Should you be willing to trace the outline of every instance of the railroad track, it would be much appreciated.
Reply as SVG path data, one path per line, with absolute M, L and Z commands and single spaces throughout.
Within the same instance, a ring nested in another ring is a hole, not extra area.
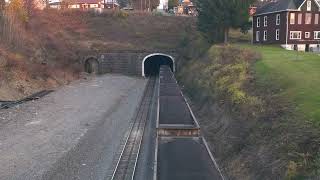
M 139 107 L 129 134 L 126 140 L 125 145 L 121 153 L 115 169 L 112 175 L 111 180 L 133 180 L 134 176 L 140 149 L 143 137 L 145 125 L 146 125 L 146 121 L 148 117 L 150 106 L 152 102 L 152 97 L 154 89 L 156 78 L 152 76 L 148 81 L 146 89 L 143 97 Z

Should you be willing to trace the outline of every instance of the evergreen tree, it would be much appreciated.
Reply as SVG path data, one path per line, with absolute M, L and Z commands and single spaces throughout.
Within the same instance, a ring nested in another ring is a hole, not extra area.
M 225 44 L 228 42 L 229 32 L 230 28 L 241 28 L 244 26 L 246 26 L 249 20 L 248 8 L 255 0 L 197 0 L 196 5 L 198 9 L 199 16 L 198 17 L 198 24 L 199 30 L 203 32 L 209 39 L 211 41 L 220 41 L 224 40 Z
M 168 7 L 169 9 L 173 9 L 173 8 L 178 6 L 179 4 L 179 0 L 168 0 Z

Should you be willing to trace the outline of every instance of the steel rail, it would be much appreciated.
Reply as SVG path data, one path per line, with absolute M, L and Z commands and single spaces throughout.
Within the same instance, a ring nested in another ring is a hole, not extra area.
M 152 102 L 152 95 L 154 90 L 155 78 L 152 78 L 148 80 L 147 86 L 142 99 L 139 106 L 138 111 L 135 118 L 129 134 L 127 138 L 115 168 L 112 175 L 111 180 L 133 180 L 139 154 L 143 137 L 146 122 L 149 112 L 149 107 Z

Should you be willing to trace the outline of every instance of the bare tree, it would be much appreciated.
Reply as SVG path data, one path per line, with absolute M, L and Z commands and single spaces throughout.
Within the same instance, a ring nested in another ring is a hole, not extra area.
M 11 0 L 2 12 L 3 12 L 3 15 L 0 26 L 0 40 L 13 47 L 18 48 L 22 46 L 23 38 L 24 40 L 25 30 L 25 24 L 28 20 L 27 12 L 25 10 L 24 5 L 22 0 Z
M 33 0 L 23 0 L 23 5 L 24 11 L 25 11 L 28 18 L 30 18 L 32 16 L 35 9 L 35 1 Z
M 133 6 L 136 9 L 140 9 L 138 10 L 144 11 L 148 10 L 151 11 L 156 8 L 157 8 L 158 4 L 159 6 L 160 0 L 132 0 Z
M 2 14 L 5 8 L 5 2 L 6 4 L 5 0 L 0 0 L 0 16 Z

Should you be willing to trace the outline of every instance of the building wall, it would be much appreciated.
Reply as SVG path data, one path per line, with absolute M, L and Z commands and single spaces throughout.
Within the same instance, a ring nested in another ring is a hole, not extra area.
M 320 12 L 316 12 L 318 13 L 312 13 L 312 15 L 311 24 L 305 24 L 305 19 L 306 13 L 302 13 L 302 24 L 298 24 L 298 18 L 296 18 L 295 23 L 296 24 L 290 24 L 289 22 L 288 31 L 289 36 L 288 39 L 288 43 L 301 44 L 301 43 L 308 44 L 315 44 L 320 42 L 320 38 L 319 40 L 315 40 L 314 37 L 314 31 L 320 31 Z M 290 31 L 301 31 L 301 39 L 297 40 L 290 39 Z M 319 15 L 318 24 L 315 24 L 315 14 L 317 14 Z M 310 33 L 310 38 L 306 38 L 305 35 L 306 31 Z M 297 17 L 300 12 L 289 12 L 297 14 L 295 16 Z
M 99 6 L 99 4 L 90 4 L 90 8 L 98 8 Z
M 281 44 L 286 43 L 286 30 L 287 16 L 287 12 L 280 12 L 278 13 L 270 14 L 255 16 L 253 18 L 253 42 L 255 43 L 268 44 Z M 280 14 L 280 24 L 276 26 L 276 18 L 277 14 Z M 260 32 L 260 36 L 259 41 L 256 41 L 256 32 L 258 31 Z M 264 31 L 268 32 L 267 33 L 267 39 L 265 42 L 263 39 Z M 276 40 L 276 30 L 279 29 L 279 40 Z M 257 20 L 260 16 L 260 27 L 257 27 Z M 264 26 L 264 17 L 267 17 L 267 26 Z
M 253 17 L 253 43 L 270 44 L 288 44 L 289 50 L 296 44 L 300 45 L 297 49 L 304 49 L 306 44 L 310 45 L 310 47 L 317 47 L 318 44 L 320 44 L 320 39 L 314 39 L 314 31 L 320 31 L 320 13 L 319 8 L 315 1 L 316 0 L 311 0 L 311 11 L 307 11 L 307 1 L 301 6 L 300 10 L 295 11 L 275 13 L 263 15 L 258 15 Z M 301 31 L 301 39 L 290 39 L 290 31 Z M 311 24 L 305 24 L 306 18 L 307 13 L 312 13 Z M 281 14 L 281 21 L 279 27 L 275 22 L 276 18 L 276 14 Z M 290 24 L 290 13 L 295 13 L 295 24 Z M 275 40 L 276 33 L 276 29 L 280 29 L 280 41 Z M 268 36 L 267 37 L 267 41 L 263 41 L 263 31 L 267 31 Z M 267 27 L 264 27 L 264 16 L 268 16 L 268 23 Z M 256 31 L 260 31 L 260 42 L 256 41 Z M 298 14 L 302 14 L 302 23 L 298 25 Z M 257 27 L 257 18 L 260 17 L 260 27 Z M 317 13 L 319 17 L 318 19 L 318 23 L 315 22 L 315 17 Z M 306 32 L 310 32 L 310 37 L 306 39 Z M 287 17 L 288 19 L 288 33 L 287 30 Z
M 73 9 L 80 8 L 80 5 L 79 4 L 76 4 L 72 5 L 68 5 L 68 9 L 69 8 Z
M 289 33 L 288 40 L 288 44 L 320 44 L 320 39 L 314 39 L 314 31 L 320 31 L 320 13 L 319 8 L 315 1 L 311 0 L 311 11 L 307 11 L 307 0 L 301 7 L 301 11 L 297 12 L 290 12 L 290 14 L 293 13 L 295 14 L 295 22 L 296 23 L 292 24 L 289 23 L 288 30 L 288 35 Z M 297 40 L 290 39 L 290 31 L 301 31 L 301 39 Z M 306 24 L 306 16 L 307 13 L 312 13 L 311 24 Z M 302 13 L 302 23 L 298 25 L 298 15 Z M 310 33 L 310 38 L 305 37 L 305 36 L 306 31 Z M 315 17 L 317 13 L 318 15 L 318 23 L 315 22 Z

